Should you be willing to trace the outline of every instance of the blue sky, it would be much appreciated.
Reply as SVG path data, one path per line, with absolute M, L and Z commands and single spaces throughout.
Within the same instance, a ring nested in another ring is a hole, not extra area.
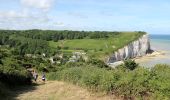
M 106 31 L 145 31 L 151 34 L 170 34 L 170 0 L 0 0 L 0 29 L 42 29 L 65 30 L 88 30 L 95 31 L 93 30 Z

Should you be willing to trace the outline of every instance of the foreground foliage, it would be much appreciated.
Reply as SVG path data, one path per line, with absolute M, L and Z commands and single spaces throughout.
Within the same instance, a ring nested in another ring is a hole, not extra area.
M 157 99 L 169 99 L 170 97 L 170 66 L 166 65 L 157 65 L 153 68 L 149 70 L 141 67 L 137 67 L 136 69 L 132 70 L 127 69 L 124 65 L 118 67 L 118 68 L 110 70 L 89 65 L 85 65 L 87 66 L 84 66 L 65 68 L 59 71 L 51 73 L 49 73 L 48 78 L 51 80 L 57 80 L 70 82 L 81 86 L 86 87 L 91 90 L 100 91 L 104 91 L 108 93 L 113 93 L 118 95 L 121 96 L 126 99 L 139 98 L 144 99 L 148 98 Z
M 12 98 L 8 98 L 10 94 L 11 89 L 15 87 L 26 85 L 30 85 L 31 83 L 31 74 L 25 69 L 27 68 L 22 67 L 20 62 L 17 61 L 17 58 L 16 60 L 13 54 L 12 56 L 10 49 L 9 51 L 9 47 L 8 49 L 0 48 L 0 63 L 1 61 L 0 66 L 0 97 L 1 99 L 5 99 L 6 98 L 10 99 Z

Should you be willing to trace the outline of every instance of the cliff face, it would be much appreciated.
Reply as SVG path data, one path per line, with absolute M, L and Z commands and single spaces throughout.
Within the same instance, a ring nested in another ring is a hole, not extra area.
M 148 34 L 144 35 L 142 37 L 135 41 L 120 49 L 112 55 L 111 55 L 107 61 L 109 63 L 113 63 L 117 61 L 119 61 L 129 58 L 133 58 L 146 55 L 150 50 L 150 42 Z

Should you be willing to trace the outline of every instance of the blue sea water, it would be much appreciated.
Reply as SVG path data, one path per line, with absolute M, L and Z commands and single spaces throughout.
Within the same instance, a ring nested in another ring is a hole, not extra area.
M 155 57 L 154 59 L 147 61 L 141 63 L 142 66 L 151 67 L 152 67 L 157 64 L 169 64 L 170 66 L 170 35 L 150 35 L 151 46 L 151 50 L 152 49 L 155 51 L 165 51 L 165 57 L 163 58 L 159 57 Z
M 170 51 L 170 35 L 150 35 L 151 47 L 152 49 L 157 50 Z
M 150 35 L 151 40 L 152 39 L 165 40 L 170 40 L 170 35 Z

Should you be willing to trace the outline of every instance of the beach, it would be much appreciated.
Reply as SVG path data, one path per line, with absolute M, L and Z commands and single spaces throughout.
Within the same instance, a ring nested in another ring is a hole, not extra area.
M 150 54 L 148 54 L 145 56 L 136 58 L 135 61 L 141 65 L 141 66 L 148 67 L 152 67 L 156 65 L 157 64 L 169 64 L 170 66 L 170 45 L 169 47 L 170 41 L 170 35 L 150 35 L 151 47 L 152 50 L 154 50 L 154 52 Z

